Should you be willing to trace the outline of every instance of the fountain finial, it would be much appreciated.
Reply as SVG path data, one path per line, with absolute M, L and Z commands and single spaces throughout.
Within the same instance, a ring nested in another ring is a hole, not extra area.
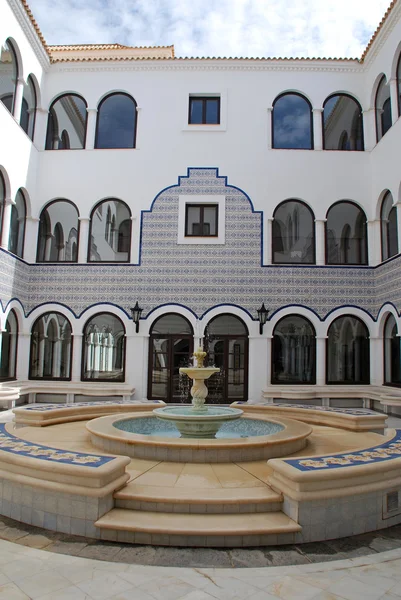
M 193 353 L 193 359 L 194 357 L 196 363 L 195 366 L 197 368 L 203 368 L 203 363 L 205 358 L 207 354 L 205 351 L 204 352 L 201 346 Z

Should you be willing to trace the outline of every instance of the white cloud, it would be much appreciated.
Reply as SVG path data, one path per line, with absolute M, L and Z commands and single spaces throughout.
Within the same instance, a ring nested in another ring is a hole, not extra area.
M 232 56 L 287 57 L 292 56 L 325 57 L 359 57 L 387 9 L 390 0 L 84 0 L 30 0 L 31 8 L 48 44 L 101 43 L 117 42 L 128 45 L 175 45 L 176 56 Z

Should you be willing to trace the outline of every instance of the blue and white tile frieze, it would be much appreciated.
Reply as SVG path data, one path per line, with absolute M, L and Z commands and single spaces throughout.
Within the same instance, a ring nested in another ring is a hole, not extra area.
M 241 306 L 256 317 L 256 310 L 262 301 L 270 308 L 271 314 L 277 309 L 290 304 L 303 305 L 312 309 L 322 318 L 334 308 L 344 305 L 356 305 L 375 316 L 383 303 L 389 301 L 401 308 L 401 258 L 392 260 L 378 268 L 262 266 L 262 213 L 254 211 L 248 197 L 240 190 L 227 184 L 225 177 L 219 176 L 215 168 L 202 169 L 189 169 L 188 176 L 179 178 L 179 184 L 162 191 L 149 210 L 142 213 L 141 258 L 139 265 L 128 264 L 52 265 L 41 264 L 29 265 L 4 252 L 0 252 L 0 298 L 4 305 L 12 298 L 19 298 L 27 314 L 38 305 L 50 302 L 58 302 L 68 306 L 77 316 L 94 303 L 112 303 L 128 311 L 137 298 L 144 309 L 143 316 L 159 305 L 173 303 L 185 305 L 200 316 L 213 306 L 227 303 Z M 178 225 L 178 203 L 180 194 L 193 195 L 224 194 L 226 198 L 226 233 L 224 245 L 177 245 Z

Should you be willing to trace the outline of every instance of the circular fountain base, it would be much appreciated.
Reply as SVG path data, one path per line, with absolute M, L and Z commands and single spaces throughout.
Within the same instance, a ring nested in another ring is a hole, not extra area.
M 305 447 L 312 428 L 307 424 L 285 418 L 273 419 L 259 415 L 255 418 L 244 415 L 232 423 L 224 423 L 214 439 L 181 437 L 173 424 L 167 421 L 163 422 L 154 416 L 150 417 L 148 413 L 132 413 L 124 416 L 112 415 L 95 419 L 86 424 L 93 445 L 108 453 L 143 459 L 174 462 L 203 463 L 222 463 L 255 461 L 291 455 Z
M 239 409 L 210 406 L 204 405 L 204 408 L 197 410 L 192 407 L 165 407 L 152 410 L 153 414 L 159 419 L 172 422 L 178 430 L 183 438 L 214 438 L 216 434 L 224 422 L 237 420 L 242 416 L 243 411 Z

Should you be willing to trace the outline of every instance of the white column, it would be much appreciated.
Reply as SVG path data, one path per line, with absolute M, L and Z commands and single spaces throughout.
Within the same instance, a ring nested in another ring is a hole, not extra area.
M 272 118 L 273 108 L 268 106 L 267 111 L 267 129 L 266 133 L 267 137 L 267 147 L 268 149 L 272 149 Z
M 322 120 L 322 116 L 323 110 L 322 108 L 314 108 L 312 112 L 313 112 L 313 132 L 314 150 L 322 150 L 323 146 Z
M 326 382 L 326 355 L 327 335 L 322 337 L 316 337 L 316 385 L 320 386 L 324 386 Z
M 394 205 L 396 206 L 397 216 L 397 225 L 398 243 L 398 252 L 400 252 L 401 250 L 401 202 L 398 202 Z
M 38 231 L 39 219 L 31 216 L 27 216 L 25 220 L 25 232 L 24 255 L 24 259 L 29 263 L 35 263 L 37 254 L 37 245 Z
M 18 78 L 16 88 L 14 102 L 13 115 L 19 124 L 20 122 L 21 112 L 23 96 L 24 85 L 24 81 L 20 78 Z
M 364 140 L 364 144 L 365 150 L 370 151 L 373 149 L 376 144 L 376 135 L 375 112 L 375 108 L 370 108 L 370 109 L 363 111 L 363 122 Z
M 316 251 L 316 265 L 325 265 L 326 260 L 325 259 L 325 224 L 328 219 L 315 219 L 315 229 Z
M 96 128 L 97 116 L 97 108 L 87 108 L 87 124 L 86 135 L 85 148 L 90 150 L 94 149 L 95 139 Z
M 389 80 L 390 88 L 391 107 L 392 113 L 392 125 L 394 125 L 398 119 L 398 83 L 397 78 L 393 78 Z
M 29 363 L 30 351 L 31 333 L 26 333 L 20 332 L 18 336 L 17 354 L 16 369 L 16 377 L 18 381 L 27 381 L 29 372 Z
M 36 109 L 35 124 L 34 138 L 33 140 L 38 150 L 44 150 L 45 146 L 47 130 L 48 118 L 49 113 L 47 109 L 44 109 L 39 107 Z
M 79 230 L 79 244 L 78 259 L 78 263 L 86 263 L 88 258 L 89 232 L 89 227 L 90 219 L 86 217 L 79 217 L 79 221 L 80 225 Z
M 273 237 L 273 218 L 268 218 L 265 222 L 264 250 L 263 253 L 264 264 L 268 265 L 272 264 L 273 260 L 273 253 L 272 249 Z
M 12 206 L 15 205 L 15 201 L 9 198 L 5 200 L 4 205 L 3 221 L 1 241 L 1 247 L 8 250 L 11 224 L 11 218 Z
M 379 219 L 375 219 L 375 220 L 367 222 L 368 244 L 368 264 L 371 266 L 375 266 L 381 262 L 381 232 L 380 230 L 381 224 Z
M 272 344 L 273 336 L 267 336 L 269 337 L 265 338 L 266 342 L 266 359 L 265 363 L 266 367 L 266 377 L 265 381 L 266 383 L 266 387 L 270 387 L 272 384 L 271 385 L 272 375 Z
M 255 404 L 260 403 L 262 396 L 262 392 L 266 387 L 266 379 L 265 375 L 267 366 L 269 364 L 270 356 L 268 358 L 268 344 L 266 339 L 263 335 L 249 336 L 249 345 L 248 390 L 248 402 L 251 404 Z
M 370 337 L 370 383 L 373 385 L 383 385 L 383 338 L 379 337 Z
M 139 241 L 140 237 L 139 224 L 139 219 L 135 216 L 131 216 L 131 229 L 130 252 L 130 263 L 139 264 Z

